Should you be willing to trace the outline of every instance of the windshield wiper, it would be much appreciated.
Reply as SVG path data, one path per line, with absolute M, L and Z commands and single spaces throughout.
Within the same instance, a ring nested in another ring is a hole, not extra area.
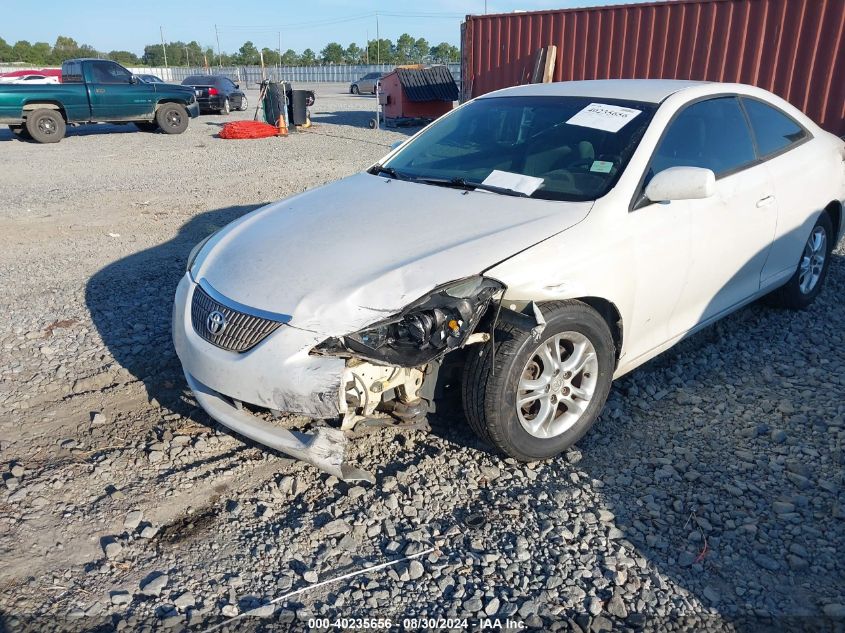
M 413 182 L 421 182 L 435 185 L 460 188 L 469 189 L 477 189 L 510 196 L 519 197 L 531 197 L 526 193 L 503 187 L 470 181 L 457 177 L 449 179 L 443 178 L 436 178 L 421 177 L 417 178 L 413 178 Z
M 394 179 L 406 179 L 407 177 L 401 174 L 391 167 L 385 167 L 380 165 L 376 165 L 370 172 L 374 175 L 386 174 Z

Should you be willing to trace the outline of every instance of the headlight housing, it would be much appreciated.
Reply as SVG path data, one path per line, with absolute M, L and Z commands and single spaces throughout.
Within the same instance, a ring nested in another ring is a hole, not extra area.
M 365 358 L 376 362 L 405 367 L 414 367 L 426 364 L 457 348 L 461 347 L 481 319 L 493 297 L 506 287 L 497 280 L 476 276 L 443 285 L 409 306 L 400 313 L 357 332 L 340 337 L 327 339 L 314 350 L 318 353 Z
M 220 230 L 215 231 L 193 247 L 189 254 L 186 266 L 186 272 L 190 273 L 196 260 L 203 248 Z

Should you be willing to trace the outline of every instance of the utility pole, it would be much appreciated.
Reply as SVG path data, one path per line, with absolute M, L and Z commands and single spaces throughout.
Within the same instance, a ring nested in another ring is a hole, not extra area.
M 367 28 L 366 32 L 366 36 L 365 53 L 366 64 L 369 65 L 369 33 Z
M 217 25 L 215 24 L 214 26 L 217 45 L 218 59 L 218 67 L 222 67 L 221 55 L 219 38 L 219 34 Z
M 189 57 L 188 47 L 186 43 L 185 47 L 186 59 L 186 67 L 188 67 L 190 66 Z
M 277 80 L 281 82 L 281 68 L 282 64 L 281 55 L 281 35 L 280 31 L 277 33 L 278 37 L 278 75 Z
M 379 24 L 378 13 L 376 13 L 377 35 L 377 64 L 380 65 L 380 45 Z
M 485 0 L 484 5 L 484 11 L 485 15 L 486 15 L 488 11 L 487 6 L 487 0 Z
M 163 33 L 163 28 L 164 27 L 160 26 L 160 31 L 162 47 L 163 52 L 164 56 L 164 63 L 166 69 L 168 66 L 165 43 Z

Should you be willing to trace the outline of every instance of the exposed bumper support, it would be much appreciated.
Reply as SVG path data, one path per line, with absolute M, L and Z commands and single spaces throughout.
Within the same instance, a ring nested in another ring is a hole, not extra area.
M 368 472 L 354 467 L 344 461 L 346 438 L 342 430 L 329 428 L 320 428 L 313 434 L 302 433 L 281 428 L 257 418 L 246 411 L 238 409 L 220 394 L 198 381 L 186 371 L 186 379 L 202 408 L 215 420 L 241 435 L 313 465 L 320 469 L 346 481 L 362 481 L 375 482 L 374 476 Z

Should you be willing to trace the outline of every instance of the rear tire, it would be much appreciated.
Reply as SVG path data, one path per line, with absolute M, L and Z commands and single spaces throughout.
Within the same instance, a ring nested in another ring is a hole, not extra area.
M 767 296 L 767 302 L 777 307 L 798 310 L 803 310 L 810 306 L 821 291 L 828 271 L 834 238 L 832 221 L 827 212 L 823 212 L 812 229 L 799 259 L 796 271 L 787 283 Z
M 189 121 L 189 116 L 185 107 L 180 104 L 174 103 L 165 103 L 160 106 L 156 112 L 155 120 L 159 128 L 167 134 L 181 134 L 187 129 Z
M 151 133 L 156 132 L 159 128 L 158 122 L 153 121 L 136 121 L 134 123 L 137 128 L 142 131 Z
M 32 112 L 27 116 L 26 124 L 26 128 L 30 136 L 38 143 L 55 143 L 60 141 L 66 135 L 66 124 L 62 115 L 59 111 L 50 109 L 40 109 Z
M 521 461 L 531 461 L 553 457 L 569 448 L 587 432 L 602 410 L 610 389 L 615 365 L 615 347 L 609 327 L 600 314 L 585 303 L 570 300 L 546 304 L 541 308 L 547 323 L 539 341 L 530 332 L 506 323 L 500 324 L 495 333 L 495 357 L 489 344 L 470 347 L 462 386 L 464 408 L 469 425 L 477 435 L 503 453 Z M 518 398 L 526 404 L 517 406 Z M 526 383 L 537 383 L 529 388 Z

